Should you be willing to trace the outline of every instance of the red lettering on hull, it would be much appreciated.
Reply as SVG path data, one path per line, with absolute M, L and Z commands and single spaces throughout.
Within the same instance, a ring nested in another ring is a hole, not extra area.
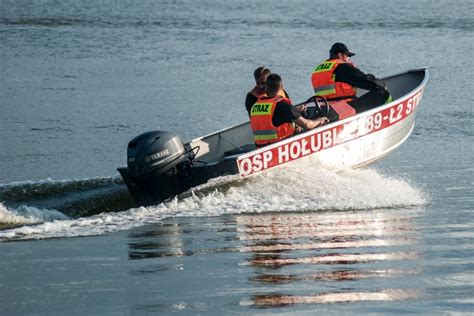
M 397 103 L 372 114 L 354 118 L 344 123 L 332 127 L 328 129 L 316 130 L 308 135 L 298 138 L 293 138 L 288 140 L 284 140 L 276 144 L 268 146 L 261 151 L 254 154 L 242 155 L 237 161 L 241 176 L 245 176 L 255 173 L 301 158 L 355 139 L 362 137 L 389 127 L 403 120 L 414 112 L 422 97 L 423 90 L 420 90 L 413 95 L 400 103 Z

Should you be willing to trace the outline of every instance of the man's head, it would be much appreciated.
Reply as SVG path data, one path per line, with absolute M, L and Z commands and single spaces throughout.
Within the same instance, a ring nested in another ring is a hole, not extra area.
M 267 77 L 271 74 L 271 70 L 269 68 L 262 66 L 263 67 L 258 67 L 254 72 L 254 76 L 256 84 L 259 88 L 264 89 L 265 84 Z
M 281 77 L 279 75 L 275 74 L 270 74 L 267 78 L 266 80 L 265 89 L 266 92 L 269 97 L 273 97 L 278 94 L 279 90 L 283 88 L 282 81 Z
M 349 60 L 349 57 L 354 56 L 355 54 L 349 51 L 349 50 L 345 44 L 339 42 L 334 44 L 333 45 L 330 50 L 330 59 L 336 59 L 334 58 L 345 60 Z

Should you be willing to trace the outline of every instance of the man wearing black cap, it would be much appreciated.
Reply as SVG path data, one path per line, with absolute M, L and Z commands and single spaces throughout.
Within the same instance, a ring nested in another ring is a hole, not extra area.
M 318 65 L 314 70 L 312 74 L 312 84 L 314 89 L 315 95 L 323 96 L 328 100 L 350 100 L 348 103 L 356 109 L 357 113 L 370 109 L 391 100 L 390 95 L 383 81 L 370 74 L 366 74 L 361 71 L 350 61 L 350 57 L 356 55 L 350 51 L 344 43 L 335 43 L 330 50 L 330 55 L 329 59 Z M 368 90 L 369 92 L 356 99 L 357 88 Z

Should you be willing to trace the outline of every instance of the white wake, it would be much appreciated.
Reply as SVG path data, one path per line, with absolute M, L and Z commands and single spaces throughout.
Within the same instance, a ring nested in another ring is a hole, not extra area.
M 427 198 L 423 192 L 401 179 L 385 176 L 373 169 L 347 171 L 340 174 L 314 168 L 308 168 L 304 170 L 279 168 L 244 180 L 234 176 L 218 178 L 199 188 L 187 197 L 151 207 L 142 207 L 118 213 L 104 213 L 89 217 L 74 219 L 66 219 L 53 210 L 33 210 L 26 212 L 20 209 L 8 210 L 0 203 L 0 222 L 9 221 L 27 224 L 27 226 L 0 231 L 0 240 L 34 239 L 98 235 L 139 226 L 148 223 L 158 222 L 170 217 L 189 217 L 219 216 L 228 214 L 303 211 L 338 210 L 411 207 L 426 204 Z

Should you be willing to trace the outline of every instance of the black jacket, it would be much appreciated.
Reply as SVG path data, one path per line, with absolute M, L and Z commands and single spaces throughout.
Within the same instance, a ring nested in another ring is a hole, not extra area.
M 371 91 L 374 90 L 386 87 L 385 83 L 381 80 L 376 78 L 373 74 L 366 74 L 354 66 L 347 63 L 338 65 L 334 72 L 336 82 L 344 82 L 349 84 L 355 87 Z

